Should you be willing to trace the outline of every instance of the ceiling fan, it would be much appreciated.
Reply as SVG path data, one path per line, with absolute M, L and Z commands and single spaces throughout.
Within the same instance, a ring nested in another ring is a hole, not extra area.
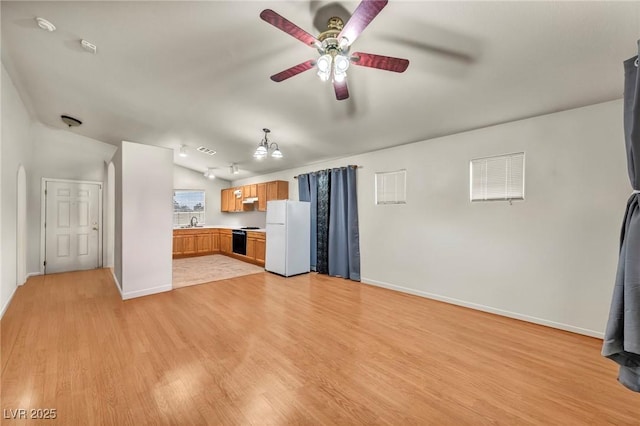
M 346 79 L 346 72 L 350 64 L 374 68 L 401 73 L 406 71 L 410 60 L 360 52 L 350 53 L 350 47 L 369 24 L 387 4 L 389 0 L 362 0 L 348 21 L 344 23 L 341 18 L 335 17 L 330 18 L 327 25 L 327 30 L 323 32 L 316 38 L 277 13 L 270 9 L 263 10 L 260 15 L 261 19 L 301 41 L 311 47 L 316 48 L 320 55 L 317 60 L 308 60 L 269 77 L 275 82 L 280 82 L 315 67 L 318 69 L 318 76 L 324 81 L 332 81 L 337 100 L 347 99 L 349 95 Z

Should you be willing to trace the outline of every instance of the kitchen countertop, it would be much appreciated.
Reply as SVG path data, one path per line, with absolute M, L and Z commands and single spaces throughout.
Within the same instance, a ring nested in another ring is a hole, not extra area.
M 206 226 L 189 227 L 185 228 L 180 227 L 176 227 L 172 228 L 175 230 L 179 230 L 186 229 L 184 230 L 203 229 L 239 229 L 242 227 L 240 226 L 216 225 L 204 225 Z M 262 232 L 262 233 L 266 232 L 266 228 L 262 228 L 258 229 L 248 229 L 244 231 L 257 232 Z

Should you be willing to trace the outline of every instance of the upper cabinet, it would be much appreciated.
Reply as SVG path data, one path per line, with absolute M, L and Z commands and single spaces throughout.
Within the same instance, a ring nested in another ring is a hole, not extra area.
M 257 199 L 258 197 L 257 206 L 257 210 L 260 211 L 266 211 L 267 193 L 267 183 L 261 183 L 257 184 Z
M 232 212 L 253 211 L 255 207 L 259 211 L 266 211 L 267 201 L 288 199 L 289 194 L 287 181 L 274 181 L 270 182 L 246 185 L 241 187 L 223 189 L 221 192 L 221 212 Z

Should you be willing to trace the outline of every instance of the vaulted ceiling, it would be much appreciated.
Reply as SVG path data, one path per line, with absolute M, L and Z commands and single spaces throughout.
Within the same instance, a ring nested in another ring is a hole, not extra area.
M 337 101 L 330 83 L 321 82 L 313 70 L 276 84 L 268 76 L 319 55 L 316 51 L 261 20 L 258 15 L 265 8 L 272 9 L 316 36 L 326 19 L 334 13 L 346 20 L 359 2 L 280 1 L 142 2 L 1 2 L 2 60 L 33 117 L 47 125 L 63 128 L 61 113 L 79 117 L 85 124 L 71 131 L 111 144 L 126 140 L 175 149 L 175 163 L 199 171 L 215 166 L 217 175 L 227 179 L 245 177 L 346 155 L 370 151 L 523 118 L 620 98 L 623 79 L 621 62 L 636 54 L 640 30 L 640 2 L 410 2 L 392 0 L 354 43 L 352 50 L 410 59 L 409 69 L 401 74 L 354 66 L 348 70 L 349 100 Z M 271 128 L 270 139 L 279 144 L 285 158 L 256 161 L 251 156 L 263 136 L 262 127 Z M 43 16 L 58 28 L 53 32 L 42 31 L 34 18 Z M 86 52 L 79 44 L 83 38 L 98 46 L 96 55 Z M 181 143 L 189 146 L 189 156 L 183 159 L 176 154 Z M 212 157 L 193 150 L 202 145 L 218 152 Z M 231 176 L 228 165 L 237 162 L 243 174 Z

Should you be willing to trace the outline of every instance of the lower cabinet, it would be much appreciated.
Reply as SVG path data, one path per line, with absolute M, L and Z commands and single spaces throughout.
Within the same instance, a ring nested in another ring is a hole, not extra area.
M 219 236 L 220 240 L 220 252 L 225 253 L 223 254 L 228 254 L 232 253 L 232 235 L 231 230 L 225 229 L 221 229 L 220 232 Z
M 262 266 L 266 265 L 265 264 L 266 234 L 263 232 L 247 232 L 247 248 L 246 255 L 252 262 Z
M 256 241 L 255 252 L 255 260 L 258 264 L 265 265 L 266 243 L 266 238 L 262 238 L 264 239 L 257 239 Z
M 174 229 L 173 234 L 173 257 L 185 257 L 210 254 L 219 251 L 219 229 L 211 228 L 203 228 L 201 229 Z
M 173 234 L 173 257 L 177 258 L 206 255 L 220 253 L 233 257 L 237 259 L 262 266 L 265 266 L 266 234 L 263 232 L 247 232 L 247 245 L 246 255 L 241 255 L 233 253 L 232 248 L 232 229 L 208 228 L 195 229 L 191 228 L 189 229 L 174 229 Z

